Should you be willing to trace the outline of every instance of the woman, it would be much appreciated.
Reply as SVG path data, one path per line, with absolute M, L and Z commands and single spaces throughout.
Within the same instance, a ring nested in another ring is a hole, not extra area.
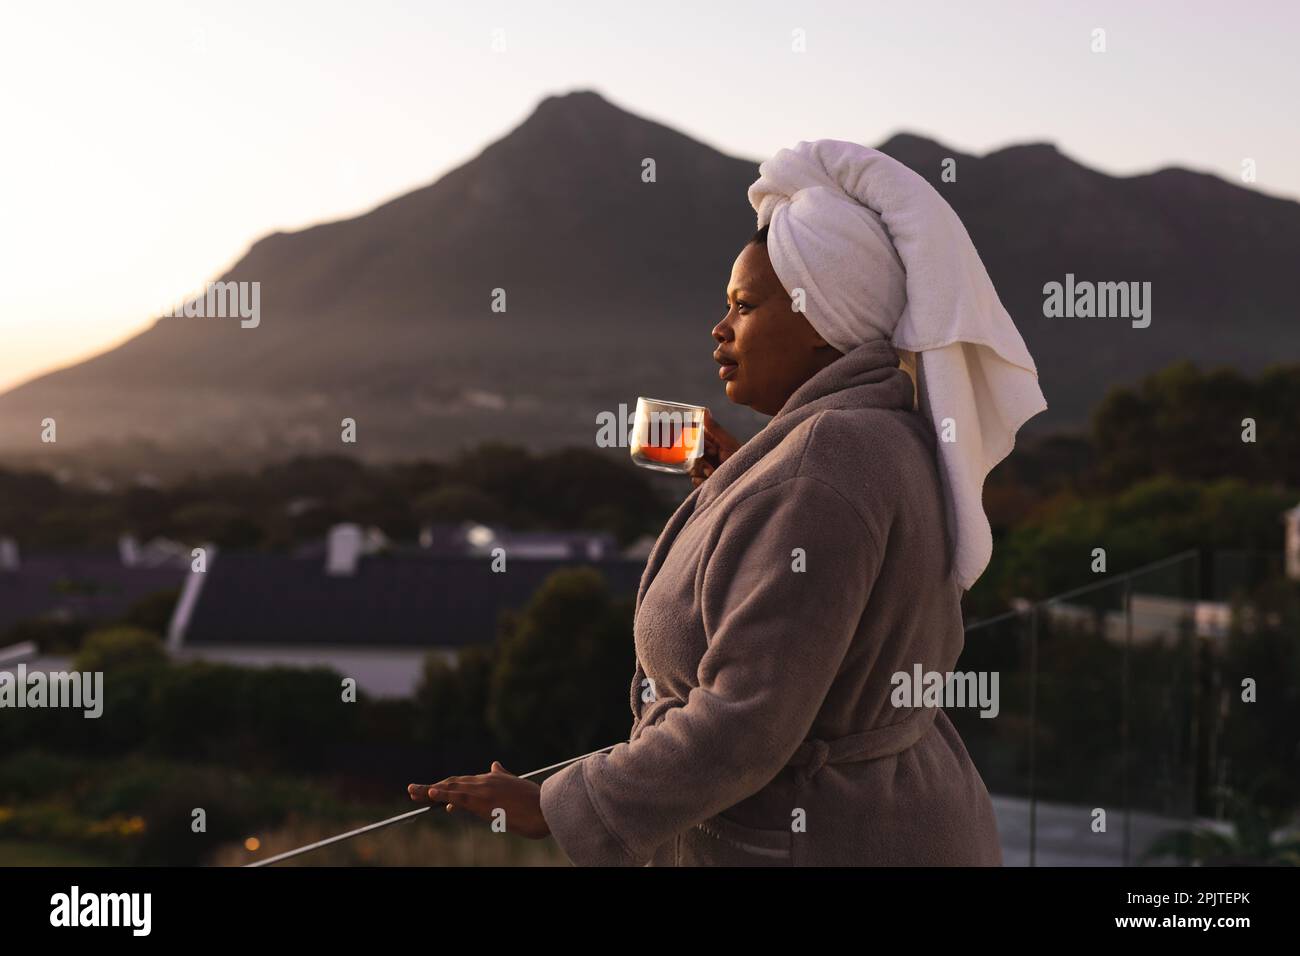
M 849 142 L 803 142 L 765 162 L 748 194 L 761 227 L 733 266 L 725 316 L 712 331 L 728 399 L 775 417 L 743 446 L 710 419 L 694 490 L 672 516 L 650 556 L 637 601 L 634 631 L 638 667 L 630 690 L 634 722 L 628 742 L 571 764 L 538 786 L 493 764 L 491 773 L 410 787 L 411 796 L 490 817 L 500 808 L 511 831 L 537 837 L 552 834 L 571 861 L 581 865 L 999 865 L 1002 855 L 989 794 L 946 713 L 897 694 L 895 675 L 952 671 L 964 641 L 959 598 L 987 566 L 992 541 L 980 498 L 984 477 L 1010 450 L 1021 424 L 1045 407 L 1033 364 L 955 213 L 922 178 L 882 153 Z M 899 365 L 915 360 L 915 379 Z

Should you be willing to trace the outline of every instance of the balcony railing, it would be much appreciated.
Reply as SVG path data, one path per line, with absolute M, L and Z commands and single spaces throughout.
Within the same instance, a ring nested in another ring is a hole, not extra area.
M 1130 865 L 1136 863 L 1159 835 L 1194 823 L 1200 731 L 1197 720 L 1198 646 L 1222 636 L 1222 608 L 1199 601 L 1200 568 L 1197 552 L 1189 551 L 969 626 L 957 671 L 999 673 L 998 716 L 982 718 L 977 707 L 948 710 L 995 801 L 1006 865 Z M 516 862 L 500 850 L 501 841 L 521 839 L 491 832 L 476 819 L 461 830 L 457 862 Z M 423 814 L 425 807 L 253 863 L 257 866 L 310 856 Z M 522 775 L 540 778 L 582 757 L 577 757 Z M 552 845 L 550 853 L 528 862 L 559 862 L 564 859 Z
M 1198 643 L 1215 637 L 1222 624 L 1214 606 L 1200 601 L 1198 552 L 1190 551 L 970 626 L 957 670 L 996 670 L 1000 676 L 1000 713 L 991 721 L 968 709 L 949 711 L 996 804 L 1007 865 L 1129 865 L 1135 863 L 1160 834 L 1192 824 L 1195 810 L 1198 725 L 1196 718 Z

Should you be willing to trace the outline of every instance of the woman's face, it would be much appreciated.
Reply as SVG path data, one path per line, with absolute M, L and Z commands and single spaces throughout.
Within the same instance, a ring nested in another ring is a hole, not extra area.
M 792 309 L 792 301 L 773 270 L 765 243 L 750 242 L 735 260 L 727 292 L 727 313 L 711 332 L 718 344 L 714 353 L 729 400 L 768 415 L 775 415 L 799 386 L 842 354 L 826 343 L 802 314 Z

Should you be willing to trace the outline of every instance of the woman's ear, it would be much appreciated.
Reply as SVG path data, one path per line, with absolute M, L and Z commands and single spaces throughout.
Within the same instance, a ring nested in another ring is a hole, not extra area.
M 832 354 L 834 358 L 843 357 L 844 353 L 835 346 L 831 344 L 819 335 L 815 335 L 815 350 L 819 352 L 826 352 Z
M 806 336 L 808 341 L 812 348 L 819 349 L 830 347 L 829 343 L 820 334 L 808 319 L 806 315 L 802 315 L 803 320 L 806 327 Z
M 806 315 L 802 315 L 804 323 L 806 340 L 814 352 L 821 353 L 825 350 L 829 350 L 836 357 L 842 357 L 843 353 L 833 346 L 820 334 L 812 323 L 808 320 Z

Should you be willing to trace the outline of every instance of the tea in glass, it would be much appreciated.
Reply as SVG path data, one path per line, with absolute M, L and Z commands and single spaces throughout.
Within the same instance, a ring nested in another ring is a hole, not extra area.
M 701 454 L 703 449 L 703 430 L 705 411 L 703 406 L 657 400 L 641 397 L 637 401 L 630 443 L 631 456 L 634 463 L 645 468 L 673 473 L 687 474 Z

